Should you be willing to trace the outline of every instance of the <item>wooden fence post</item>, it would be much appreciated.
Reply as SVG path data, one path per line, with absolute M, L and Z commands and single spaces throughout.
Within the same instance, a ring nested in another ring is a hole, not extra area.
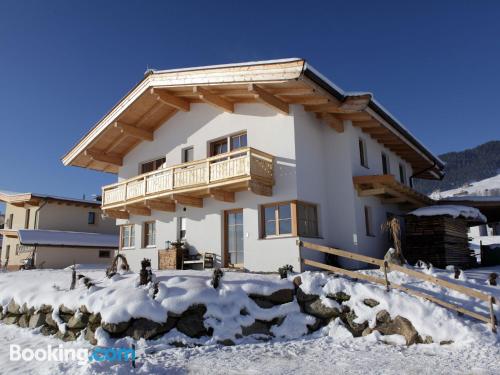
M 384 261 L 384 274 L 386 286 L 386 291 L 389 291 L 390 289 L 390 284 L 388 280 L 387 267 L 388 269 L 388 262 L 386 261 Z
M 493 304 L 495 303 L 495 298 L 492 296 L 490 296 L 489 305 L 490 312 L 491 326 L 493 332 L 496 333 L 497 331 L 496 324 L 497 324 L 496 320 L 496 316 L 495 316 Z

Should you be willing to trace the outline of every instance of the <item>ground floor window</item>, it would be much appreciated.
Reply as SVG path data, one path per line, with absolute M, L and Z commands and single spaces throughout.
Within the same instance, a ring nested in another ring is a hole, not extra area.
M 364 209 L 365 222 L 366 234 L 368 236 L 374 236 L 373 228 L 372 209 L 370 206 L 365 206 Z
M 108 250 L 100 250 L 99 253 L 99 258 L 110 258 L 110 251 Z
M 317 205 L 298 201 L 289 201 L 263 205 L 261 208 L 261 238 L 269 238 L 294 235 L 294 236 L 315 237 L 319 237 Z
M 124 248 L 131 248 L 135 247 L 135 230 L 134 225 L 123 225 L 121 228 L 121 247 Z
M 143 228 L 143 247 L 154 247 L 156 244 L 156 228 L 155 222 L 145 222 Z

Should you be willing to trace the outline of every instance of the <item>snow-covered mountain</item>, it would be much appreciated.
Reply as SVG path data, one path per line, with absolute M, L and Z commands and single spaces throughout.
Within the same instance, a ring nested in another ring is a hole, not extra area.
M 500 174 L 496 175 L 496 176 L 475 182 L 466 184 L 459 188 L 443 191 L 435 190 L 430 196 L 431 198 L 436 199 L 441 199 L 450 197 L 473 196 L 481 196 L 485 197 L 492 196 L 500 196 Z

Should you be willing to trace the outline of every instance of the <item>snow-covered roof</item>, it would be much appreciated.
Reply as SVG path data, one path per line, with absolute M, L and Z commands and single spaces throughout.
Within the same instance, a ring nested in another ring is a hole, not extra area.
M 418 217 L 427 216 L 442 216 L 446 215 L 451 217 L 456 218 L 460 217 L 471 221 L 478 222 L 486 222 L 487 220 L 485 216 L 477 209 L 472 207 L 456 205 L 434 205 L 432 206 L 422 207 L 410 212 L 409 215 L 420 216 Z
M 79 199 L 75 198 L 65 197 L 54 195 L 43 194 L 31 192 L 16 192 L 5 190 L 0 190 L 0 201 L 4 201 L 8 202 L 12 200 L 16 201 L 21 200 L 30 200 L 34 198 L 43 199 L 48 199 L 60 201 L 73 202 L 82 203 L 99 206 L 102 203 L 94 200 Z
M 58 231 L 52 230 L 18 230 L 21 245 L 54 246 L 83 247 L 112 248 L 118 248 L 119 242 L 119 236 L 111 234 L 92 233 L 84 232 Z

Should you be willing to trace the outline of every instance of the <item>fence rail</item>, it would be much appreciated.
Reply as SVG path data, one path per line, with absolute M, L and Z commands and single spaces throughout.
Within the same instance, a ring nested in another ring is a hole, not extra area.
M 365 280 L 369 282 L 384 285 L 389 290 L 390 288 L 397 289 L 414 296 L 426 299 L 437 304 L 460 313 L 490 324 L 493 332 L 496 332 L 497 321 L 494 313 L 493 304 L 495 304 L 495 298 L 485 293 L 435 277 L 379 259 L 366 256 L 335 248 L 302 241 L 298 241 L 298 245 L 309 249 L 350 259 L 378 266 L 384 270 L 385 278 L 365 274 L 360 272 L 349 270 L 307 259 L 301 258 L 303 264 L 341 274 L 352 278 Z M 453 303 L 447 302 L 426 293 L 421 292 L 396 283 L 389 282 L 386 273 L 391 270 L 401 272 L 418 279 L 429 282 L 439 286 L 454 290 L 470 297 L 475 298 L 488 303 L 490 315 L 488 316 L 472 311 L 466 309 Z

